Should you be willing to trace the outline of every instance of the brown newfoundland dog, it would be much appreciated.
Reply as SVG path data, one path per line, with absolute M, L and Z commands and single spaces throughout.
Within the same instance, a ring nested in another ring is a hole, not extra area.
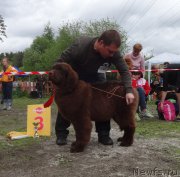
M 119 82 L 105 83 L 99 83 L 91 85 L 83 81 L 78 79 L 78 75 L 72 68 L 69 64 L 63 63 L 57 63 L 49 73 L 49 78 L 52 82 L 55 88 L 55 101 L 58 107 L 59 111 L 65 119 L 69 120 L 73 125 L 75 130 L 76 136 L 76 141 L 72 143 L 71 148 L 71 152 L 82 152 L 90 140 L 90 136 L 92 127 L 91 121 L 104 121 L 108 120 L 112 118 L 119 125 L 120 129 L 124 131 L 123 137 L 118 139 L 121 141 L 120 146 L 128 146 L 132 145 L 135 131 L 135 115 L 138 103 L 138 95 L 135 89 L 134 91 L 135 99 L 133 103 L 129 105 L 126 104 L 125 95 L 125 90 L 123 86 Z

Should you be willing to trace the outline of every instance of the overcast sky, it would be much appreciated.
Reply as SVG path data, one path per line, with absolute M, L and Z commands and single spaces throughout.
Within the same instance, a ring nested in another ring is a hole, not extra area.
M 140 42 L 144 47 L 144 54 L 151 51 L 155 54 L 166 52 L 172 52 L 170 53 L 180 54 L 180 0 L 108 0 L 0 0 L 0 14 L 4 17 L 5 23 L 7 26 L 7 31 L 6 31 L 8 38 L 4 38 L 4 42 L 0 42 L 0 52 L 21 51 L 26 48 L 29 47 L 35 37 L 41 34 L 45 25 L 50 22 L 53 28 L 57 29 L 63 21 L 82 20 L 90 20 L 106 18 L 108 17 L 115 20 L 127 31 L 129 38 L 129 45 L 131 46 L 136 42 Z

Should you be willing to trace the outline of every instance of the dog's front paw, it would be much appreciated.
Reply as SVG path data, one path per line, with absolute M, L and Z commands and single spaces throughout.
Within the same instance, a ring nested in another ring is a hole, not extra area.
M 70 152 L 73 153 L 83 152 L 85 147 L 84 145 L 80 144 L 76 143 L 78 142 L 73 142 L 71 145 L 71 147 Z
M 133 144 L 133 140 L 130 140 L 126 141 L 128 140 L 124 140 L 120 143 L 120 147 L 121 146 L 127 147 L 132 145 Z
M 76 145 L 76 141 L 74 141 L 73 143 L 72 141 L 71 148 Z

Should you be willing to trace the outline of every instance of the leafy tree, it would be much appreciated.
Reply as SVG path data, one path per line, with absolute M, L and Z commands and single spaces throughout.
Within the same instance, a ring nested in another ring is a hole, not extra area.
M 26 70 L 44 70 L 45 68 L 45 62 L 46 61 L 42 60 L 42 56 L 47 52 L 45 51 L 52 47 L 54 43 L 54 34 L 52 29 L 49 24 L 47 26 L 46 24 L 43 34 L 41 36 L 37 36 L 34 40 L 30 48 L 26 49 L 24 53 L 24 57 L 23 62 L 25 71 Z
M 14 54 L 11 60 L 14 66 L 17 66 L 18 68 L 23 66 L 23 54 L 24 56 L 23 52 L 18 52 Z
M 40 59 L 41 57 L 40 53 L 32 49 L 33 48 L 29 48 L 25 50 L 24 55 L 23 63 L 24 65 L 24 70 L 29 71 L 35 70 L 38 69 L 37 66 L 41 61 Z
M 6 25 L 4 24 L 4 20 L 2 16 L 0 14 L 0 40 L 3 41 L 2 37 L 1 36 L 7 37 L 6 36 L 6 32 L 5 34 L 6 29 Z
M 53 31 L 49 23 L 45 26 L 44 31 L 42 35 L 35 38 L 30 48 L 26 49 L 24 55 L 24 69 L 27 70 L 49 70 L 57 59 L 58 59 L 61 54 L 74 40 L 80 36 L 84 36 L 84 35 L 88 36 L 95 37 L 99 36 L 103 31 L 110 29 L 114 29 L 120 32 L 122 41 L 122 44 L 120 49 L 122 53 L 124 53 L 127 47 L 127 35 L 125 31 L 120 27 L 116 21 L 113 21 L 107 18 L 107 19 L 98 20 L 86 22 L 81 21 L 73 22 L 63 23 L 59 29 L 59 33 L 55 37 Z
M 44 37 L 50 41 L 54 41 L 54 33 L 52 27 L 51 28 L 50 23 L 48 23 L 45 27 L 44 29 L 43 36 Z
M 14 54 L 13 52 L 9 52 L 8 54 L 6 51 L 5 56 L 9 58 L 10 62 L 11 61 Z
M 49 48 L 51 44 L 51 40 L 50 42 L 46 37 L 42 36 L 40 36 L 36 37 L 36 38 L 33 42 L 33 43 L 30 48 L 35 51 L 41 54 L 42 54 L 46 51 L 45 50 Z
M 113 29 L 118 31 L 120 33 L 122 42 L 120 49 L 120 51 L 124 54 L 127 47 L 128 47 L 127 44 L 127 35 L 126 33 L 119 25 L 115 20 L 111 20 L 108 18 L 106 19 L 104 19 L 95 21 L 91 21 L 87 23 L 84 24 L 84 33 L 89 36 L 96 37 L 101 35 L 104 31 Z
M 4 56 L 4 53 L 1 53 L 0 55 L 0 59 L 1 61 Z

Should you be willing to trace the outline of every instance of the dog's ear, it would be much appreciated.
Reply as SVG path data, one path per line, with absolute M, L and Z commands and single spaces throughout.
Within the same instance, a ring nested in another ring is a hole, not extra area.
M 70 66 L 66 68 L 66 71 L 64 81 L 64 91 L 67 92 L 71 92 L 77 85 L 79 78 L 78 79 L 78 75 Z
M 58 63 L 55 63 L 52 67 L 52 69 L 61 69 L 61 65 L 63 64 L 56 62 Z

